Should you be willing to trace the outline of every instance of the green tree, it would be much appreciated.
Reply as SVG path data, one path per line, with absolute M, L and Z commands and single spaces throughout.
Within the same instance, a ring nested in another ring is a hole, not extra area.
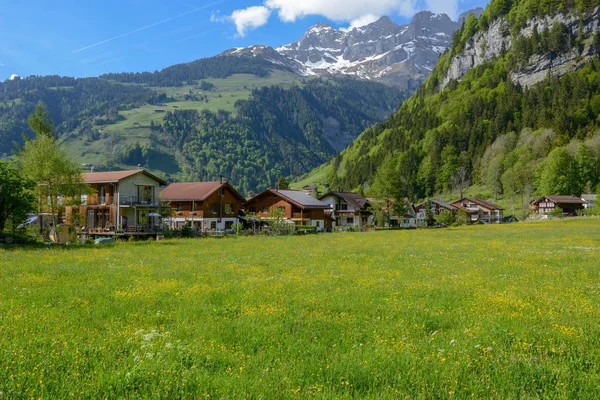
M 35 199 L 32 192 L 35 186 L 33 182 L 25 178 L 18 170 L 15 165 L 6 161 L 0 161 L 0 236 L 9 225 L 14 231 L 18 225 L 26 219 L 28 214 L 34 210 L 34 203 Z
M 37 184 L 35 191 L 40 205 L 47 200 L 52 216 L 52 223 L 55 224 L 61 199 L 65 197 L 73 198 L 86 192 L 90 192 L 89 186 L 83 182 L 79 166 L 71 160 L 65 149 L 55 140 L 54 136 L 49 133 L 54 131 L 52 122 L 48 120 L 47 114 L 43 109 L 43 105 L 39 104 L 35 113 L 30 116 L 28 122 L 31 128 L 36 134 L 36 138 L 27 140 L 17 155 L 18 161 L 24 176 Z
M 290 189 L 289 188 L 289 182 L 284 176 L 280 176 L 277 181 L 277 189 L 284 190 Z
M 370 195 L 384 202 L 385 203 L 385 207 L 388 211 L 388 224 L 389 222 L 389 210 L 391 210 L 393 204 L 401 200 L 401 183 L 399 174 L 397 168 L 397 158 L 392 155 L 388 155 L 376 173 L 371 187 L 369 190 Z
M 598 184 L 598 174 L 597 165 L 598 167 L 597 159 L 591 149 L 585 145 L 581 145 L 578 149 L 575 155 L 575 163 L 578 180 L 579 188 L 581 190 L 585 188 L 588 192 Z
M 34 113 L 29 116 L 28 120 L 28 124 L 32 130 L 36 133 L 37 136 L 44 135 L 50 138 L 55 139 L 55 132 L 54 125 L 48 116 L 48 112 L 45 111 L 45 107 L 44 103 L 40 101 L 37 105 Z
M 538 190 L 539 193 L 545 195 L 565 195 L 576 194 L 578 191 L 578 184 L 574 162 L 572 158 L 564 147 L 558 147 L 551 151 L 547 158 L 543 161 Z

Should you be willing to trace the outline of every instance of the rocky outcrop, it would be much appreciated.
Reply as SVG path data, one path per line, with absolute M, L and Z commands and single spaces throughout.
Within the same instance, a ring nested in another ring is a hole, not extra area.
M 467 42 L 465 48 L 462 53 L 452 58 L 450 66 L 442 83 L 442 89 L 452 80 L 460 80 L 468 71 L 477 66 L 500 55 L 503 49 L 510 49 L 512 45 L 512 38 L 509 34 L 509 27 L 503 19 L 496 19 L 490 26 L 488 30 L 477 34 Z M 549 54 L 532 56 L 525 67 L 511 73 L 512 81 L 519 84 L 523 87 L 529 87 L 545 79 L 549 76 L 560 76 L 566 73 L 577 69 L 584 64 L 591 57 L 597 55 L 597 49 L 590 43 L 586 43 L 581 53 L 575 49 L 563 54 L 555 55 Z M 524 28 L 520 31 L 520 35 L 531 37 L 535 26 L 540 33 L 546 26 L 551 26 L 556 22 L 562 23 L 574 34 L 578 33 L 580 21 L 583 25 L 583 33 L 587 34 L 598 31 L 600 22 L 600 6 L 583 18 L 570 14 L 560 14 L 550 17 L 533 18 L 527 22 Z
M 461 22 L 454 22 L 446 14 L 434 14 L 428 11 L 423 11 L 416 14 L 410 23 L 405 25 L 397 25 L 389 17 L 383 17 L 368 25 L 350 30 L 336 29 L 323 22 L 310 28 L 299 41 L 275 49 L 265 46 L 255 46 L 227 51 L 224 55 L 247 55 L 264 58 L 270 61 L 290 68 L 303 76 L 349 75 L 362 79 L 373 80 L 407 89 L 415 89 L 431 72 L 440 55 L 450 46 L 453 32 L 458 29 L 468 13 L 461 14 L 460 18 Z M 481 14 L 481 8 L 470 11 L 477 16 Z

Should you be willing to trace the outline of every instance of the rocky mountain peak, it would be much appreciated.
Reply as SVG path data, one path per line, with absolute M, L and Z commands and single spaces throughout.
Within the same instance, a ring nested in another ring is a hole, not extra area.
M 399 25 L 395 23 L 388 17 L 384 16 L 367 25 L 349 30 L 337 29 L 326 23 L 320 23 L 309 28 L 299 41 L 285 45 L 271 51 L 263 48 L 257 49 L 253 47 L 251 51 L 240 49 L 230 51 L 228 55 L 249 55 L 262 57 L 277 64 L 284 65 L 305 76 L 349 75 L 360 79 L 373 80 L 407 89 L 414 89 L 427 77 L 433 68 L 440 54 L 450 46 L 452 33 L 461 26 L 444 14 L 437 14 L 427 11 L 418 12 L 409 24 Z

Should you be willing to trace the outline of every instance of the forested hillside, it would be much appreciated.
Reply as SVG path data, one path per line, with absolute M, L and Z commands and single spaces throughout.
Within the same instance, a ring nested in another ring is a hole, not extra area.
M 493 0 L 479 19 L 469 16 L 461 29 L 455 33 L 451 49 L 440 58 L 432 74 L 421 88 L 387 121 L 368 129 L 343 152 L 313 174 L 333 186 L 348 189 L 368 190 L 372 183 L 394 185 L 394 195 L 420 199 L 469 182 L 486 186 L 496 194 L 504 193 L 527 198 L 536 192 L 546 194 L 572 194 L 595 189 L 599 182 L 600 153 L 600 62 L 597 57 L 600 47 L 597 0 L 585 2 L 525 0 L 521 1 Z M 461 71 L 465 59 L 475 65 Z
M 275 86 L 256 89 L 248 100 L 241 100 L 235 103 L 236 113 L 182 110 L 167 113 L 161 126 L 161 135 L 171 149 L 175 149 L 176 159 L 182 170 L 179 178 L 183 180 L 208 180 L 226 177 L 243 192 L 261 190 L 274 185 L 278 177 L 303 174 L 331 157 L 336 151 L 345 146 L 367 127 L 389 115 L 402 100 L 402 93 L 380 84 L 344 79 L 308 81 L 303 87 L 296 86 L 286 90 Z
M 96 170 L 131 168 L 139 164 L 171 180 L 205 180 L 227 178 L 243 192 L 255 191 L 274 185 L 279 175 L 290 176 L 306 173 L 343 149 L 366 128 L 389 117 L 406 96 L 401 90 L 378 83 L 347 78 L 333 79 L 304 78 L 266 61 L 252 58 L 220 56 L 171 67 L 156 73 L 111 74 L 98 78 L 77 79 L 54 76 L 15 79 L 0 83 L 0 157 L 9 155 L 30 131 L 26 119 L 40 101 L 44 103 L 55 126 L 57 135 L 79 162 L 93 165 Z

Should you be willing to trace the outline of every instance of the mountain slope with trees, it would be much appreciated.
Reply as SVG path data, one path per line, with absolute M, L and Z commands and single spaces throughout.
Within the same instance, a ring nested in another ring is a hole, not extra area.
M 390 169 L 397 178 L 392 184 L 397 197 L 424 198 L 468 182 L 488 186 L 495 195 L 505 193 L 526 199 L 536 192 L 546 194 L 575 194 L 595 189 L 599 182 L 600 106 L 600 37 L 598 31 L 598 1 L 584 2 L 525 0 L 521 1 L 493 0 L 480 18 L 469 16 L 461 29 L 454 34 L 452 48 L 441 57 L 428 80 L 389 120 L 370 128 L 326 166 L 315 171 L 315 176 L 325 177 L 324 183 L 347 189 L 368 190 L 379 175 L 389 175 Z M 450 79 L 466 50 L 474 46 L 478 33 L 489 31 L 493 25 L 499 31 L 503 46 L 495 57 L 481 59 L 458 79 Z M 522 77 L 532 75 L 540 58 L 553 60 L 544 79 L 528 86 L 521 85 Z M 310 174 L 303 182 L 310 181 Z

